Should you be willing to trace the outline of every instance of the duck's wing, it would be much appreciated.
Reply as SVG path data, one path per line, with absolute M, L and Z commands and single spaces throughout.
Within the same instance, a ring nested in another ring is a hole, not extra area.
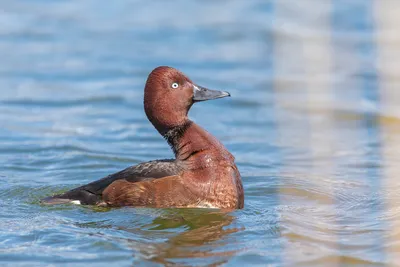
M 125 180 L 133 183 L 153 179 L 176 175 L 180 173 L 181 169 L 178 165 L 175 160 L 171 159 L 165 160 L 157 160 L 138 164 L 127 168 L 119 172 L 107 176 L 101 179 L 88 184 L 54 196 L 45 198 L 41 200 L 41 204 L 56 204 L 73 203 L 87 205 L 94 205 L 100 203 L 102 200 L 102 196 L 103 190 L 116 180 L 124 179 Z
M 198 202 L 199 204 L 199 191 L 202 192 L 207 191 L 203 188 L 204 184 L 199 184 L 193 185 L 185 183 L 182 175 L 174 175 L 158 179 L 148 180 L 132 183 L 123 179 L 114 182 L 103 191 L 103 200 L 105 205 L 115 207 L 127 206 L 144 207 L 156 207 L 160 208 L 175 207 L 195 207 Z

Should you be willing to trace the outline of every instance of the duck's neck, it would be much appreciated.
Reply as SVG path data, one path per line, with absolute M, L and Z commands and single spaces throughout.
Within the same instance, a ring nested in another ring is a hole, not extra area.
M 190 120 L 186 120 L 183 124 L 171 128 L 163 135 L 170 145 L 175 155 L 177 160 L 191 162 L 196 160 L 198 167 L 203 165 L 212 160 L 227 159 L 225 160 L 233 161 L 233 157 L 219 141 L 205 130 Z M 201 155 L 207 155 L 206 159 Z
M 178 158 L 179 154 L 182 149 L 180 144 L 183 138 L 183 137 L 189 128 L 194 123 L 190 120 L 188 118 L 185 122 L 179 125 L 170 128 L 166 131 L 163 133 L 161 133 L 163 137 L 167 140 L 168 143 L 171 147 L 176 157 Z

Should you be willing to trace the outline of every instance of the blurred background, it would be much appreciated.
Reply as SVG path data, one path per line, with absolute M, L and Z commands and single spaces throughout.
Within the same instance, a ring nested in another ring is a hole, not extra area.
M 96 1 L 92 0 L 1 0 L 0 5 L 0 265 L 5 266 L 131 266 L 233 266 L 240 265 L 283 266 L 396 266 L 400 259 L 400 88 L 400 2 L 395 0 L 251 0 Z M 169 65 L 179 69 L 201 85 L 230 92 L 233 97 L 194 105 L 190 117 L 220 139 L 235 156 L 245 187 L 245 209 L 229 213 L 207 210 L 144 209 L 104 209 L 68 205 L 54 207 L 40 206 L 40 198 L 81 185 L 140 162 L 173 156 L 168 146 L 148 122 L 143 111 L 143 87 L 149 72 L 158 65 Z

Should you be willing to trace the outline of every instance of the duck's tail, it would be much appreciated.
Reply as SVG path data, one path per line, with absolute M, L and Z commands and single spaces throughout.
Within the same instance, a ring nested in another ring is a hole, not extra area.
M 102 197 L 100 196 L 102 195 L 95 194 L 83 188 L 77 188 L 70 191 L 60 194 L 49 197 L 47 197 L 41 200 L 41 204 L 49 205 L 64 204 L 72 204 L 91 205 L 95 205 L 101 202 Z
M 93 205 L 98 205 L 102 203 L 102 193 L 106 187 L 112 183 L 116 179 L 116 175 L 110 175 L 101 179 L 79 187 L 71 190 L 64 193 L 55 195 L 50 197 L 47 197 L 41 200 L 41 204 L 51 205 L 60 204 L 66 204 L 70 203 L 70 204 Z

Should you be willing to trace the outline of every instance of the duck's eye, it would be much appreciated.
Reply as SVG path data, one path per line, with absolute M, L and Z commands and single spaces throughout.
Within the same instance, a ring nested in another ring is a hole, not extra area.
M 179 87 L 179 84 L 177 82 L 173 82 L 175 83 L 171 83 L 173 84 L 171 85 L 173 89 L 175 89 Z

